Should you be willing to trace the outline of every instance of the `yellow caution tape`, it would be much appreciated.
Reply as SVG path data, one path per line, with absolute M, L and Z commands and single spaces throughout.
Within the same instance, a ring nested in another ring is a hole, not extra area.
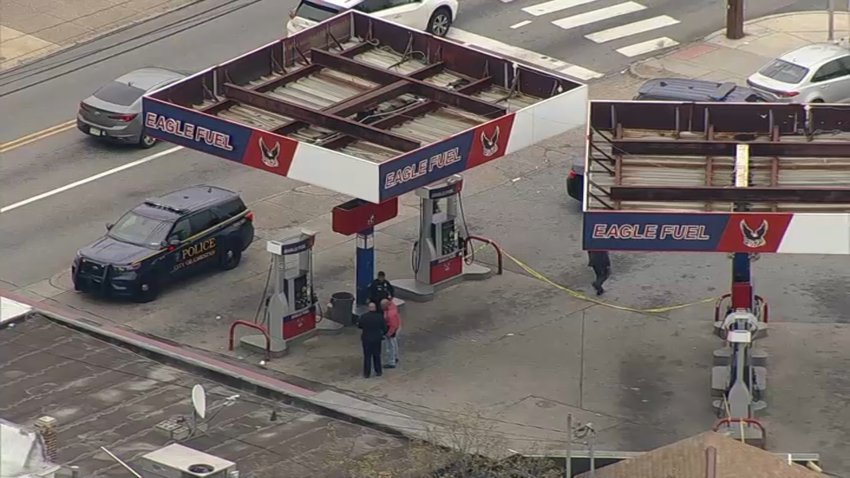
M 578 299 L 599 305 L 619 310 L 641 313 L 662 313 L 686 308 L 702 304 L 716 301 L 719 297 L 712 297 L 688 303 L 670 306 L 644 309 L 625 306 L 605 302 L 578 291 L 573 290 L 555 282 L 532 268 L 504 250 L 502 250 L 502 254 L 516 264 L 532 277 L 550 285 Z M 487 246 L 484 245 L 475 250 L 476 252 Z

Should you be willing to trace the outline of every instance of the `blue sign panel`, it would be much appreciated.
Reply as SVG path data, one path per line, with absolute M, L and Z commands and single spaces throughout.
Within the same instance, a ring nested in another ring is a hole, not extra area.
M 415 151 L 394 160 L 380 164 L 379 170 L 380 178 L 380 195 L 381 201 L 403 194 L 465 170 L 471 148 L 474 131 L 470 131 L 435 144 Z
M 707 214 L 667 213 L 661 214 L 645 213 L 585 212 L 583 219 L 583 249 L 588 250 L 672 251 L 713 251 L 717 249 L 729 221 L 729 214 Z
M 225 158 L 233 161 L 242 162 L 253 129 L 198 112 L 177 107 L 146 97 L 143 100 L 143 120 L 147 134 L 158 139 Z

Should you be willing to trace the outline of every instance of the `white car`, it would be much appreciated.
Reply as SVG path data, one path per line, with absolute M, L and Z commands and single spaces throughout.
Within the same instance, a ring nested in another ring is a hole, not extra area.
M 458 6 L 457 0 L 301 0 L 297 8 L 290 12 L 290 20 L 287 24 L 287 32 L 289 36 L 295 33 L 347 10 L 352 9 L 413 28 L 423 30 L 437 36 L 443 37 L 447 34 L 452 23 L 457 14 Z
M 850 49 L 831 44 L 814 44 L 797 49 L 785 54 L 769 63 L 756 73 L 750 76 L 747 81 L 748 85 L 754 89 L 773 94 L 782 102 L 806 103 L 837 103 L 850 102 Z

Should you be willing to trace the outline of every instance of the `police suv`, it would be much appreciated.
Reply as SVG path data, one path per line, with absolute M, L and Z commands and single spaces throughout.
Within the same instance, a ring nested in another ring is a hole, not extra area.
M 142 302 L 153 301 L 166 283 L 207 268 L 216 267 L 223 270 L 233 269 L 240 263 L 242 253 L 254 239 L 253 216 L 237 193 L 221 188 L 202 185 L 179 190 L 154 199 L 147 200 L 122 216 L 115 224 L 107 225 L 107 234 L 78 251 L 72 265 L 72 276 L 76 290 L 130 298 Z

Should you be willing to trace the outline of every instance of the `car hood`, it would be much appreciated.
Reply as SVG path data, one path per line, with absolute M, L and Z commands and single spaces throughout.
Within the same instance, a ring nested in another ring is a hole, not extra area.
M 151 255 L 154 251 L 148 248 L 116 240 L 108 236 L 104 236 L 93 243 L 80 249 L 79 252 L 83 257 L 99 262 L 113 264 L 127 264 L 135 262 Z

